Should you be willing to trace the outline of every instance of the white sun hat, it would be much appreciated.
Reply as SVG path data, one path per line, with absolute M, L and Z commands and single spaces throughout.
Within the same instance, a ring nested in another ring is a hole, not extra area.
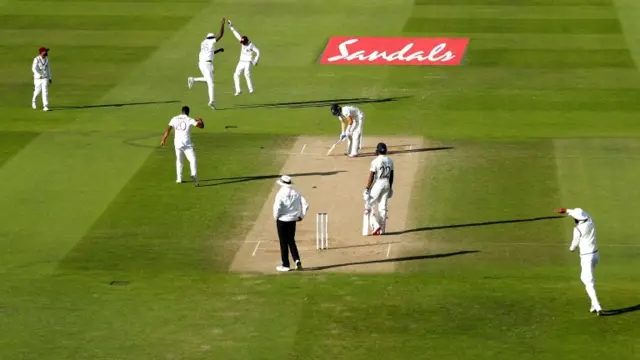
M 207 39 L 214 38 L 215 38 L 215 34 L 213 33 L 208 33 L 206 36 Z
M 282 175 L 278 181 L 276 181 L 276 183 L 282 186 L 288 186 L 292 185 L 292 181 L 290 176 L 286 175 Z

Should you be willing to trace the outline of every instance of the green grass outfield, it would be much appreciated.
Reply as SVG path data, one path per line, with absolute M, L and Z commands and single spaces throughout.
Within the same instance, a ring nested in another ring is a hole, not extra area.
M 545 218 L 555 206 L 582 206 L 596 218 L 602 262 L 597 270 L 597 290 L 606 309 L 640 308 L 640 224 L 636 218 L 640 195 L 640 7 L 635 0 L 324 0 L 123 1 L 0 0 L 0 359 L 411 359 L 637 359 L 640 354 L 640 310 L 599 318 L 588 313 L 588 300 L 579 279 L 579 259 L 567 251 L 572 222 Z M 235 177 L 277 175 L 286 158 L 263 149 L 287 149 L 298 135 L 337 135 L 337 126 L 327 107 L 272 105 L 277 103 L 316 102 L 350 98 L 395 99 L 358 105 L 367 113 L 366 135 L 420 135 L 455 148 L 433 154 L 433 166 L 425 167 L 414 190 L 409 231 L 426 240 L 440 239 L 426 259 L 404 262 L 397 274 L 365 275 L 303 273 L 280 276 L 244 276 L 226 273 L 238 243 L 250 228 L 273 185 L 273 179 L 224 180 Z M 331 35 L 394 36 L 456 36 L 472 38 L 463 67 L 321 67 L 316 60 Z M 220 43 L 227 51 L 216 57 L 217 112 L 206 109 L 206 88 L 187 89 L 185 77 L 196 75 L 198 45 L 205 33 L 218 30 L 221 16 L 227 16 L 262 49 L 261 65 L 254 70 L 255 95 L 234 98 L 232 78 L 240 48 L 230 32 Z M 211 187 L 175 186 L 173 150 L 157 148 L 163 129 L 184 103 L 207 122 L 205 130 L 195 132 L 200 178 Z M 54 82 L 50 89 L 53 112 L 31 111 L 31 62 L 39 46 L 49 46 Z M 465 255 L 441 257 L 437 255 L 470 251 Z

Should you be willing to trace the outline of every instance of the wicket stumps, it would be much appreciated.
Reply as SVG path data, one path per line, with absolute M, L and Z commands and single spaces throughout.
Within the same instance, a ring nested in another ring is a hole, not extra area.
M 328 213 L 316 213 L 316 249 L 328 249 Z

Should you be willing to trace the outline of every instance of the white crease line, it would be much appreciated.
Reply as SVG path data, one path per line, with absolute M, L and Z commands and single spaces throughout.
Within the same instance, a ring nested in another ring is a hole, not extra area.
M 412 156 L 411 152 L 412 150 L 412 145 L 409 145 L 409 156 Z
M 307 144 L 303 144 L 302 148 L 300 152 L 301 156 L 303 154 Z
M 391 248 L 392 243 L 389 243 L 386 255 L 387 259 L 388 258 L 390 254 Z
M 258 241 L 256 245 L 252 254 L 252 256 L 256 256 L 255 255 L 259 247 L 260 243 L 260 241 Z

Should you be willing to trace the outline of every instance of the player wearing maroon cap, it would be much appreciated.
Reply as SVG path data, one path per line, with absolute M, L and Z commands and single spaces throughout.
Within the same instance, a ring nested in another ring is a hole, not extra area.
M 48 111 L 48 88 L 50 83 L 52 83 L 50 65 L 48 57 L 48 53 L 49 49 L 42 46 L 39 50 L 39 55 L 34 58 L 32 66 L 32 70 L 34 77 L 34 91 L 32 99 L 32 108 L 37 109 L 36 103 L 38 95 L 42 94 L 43 111 Z

